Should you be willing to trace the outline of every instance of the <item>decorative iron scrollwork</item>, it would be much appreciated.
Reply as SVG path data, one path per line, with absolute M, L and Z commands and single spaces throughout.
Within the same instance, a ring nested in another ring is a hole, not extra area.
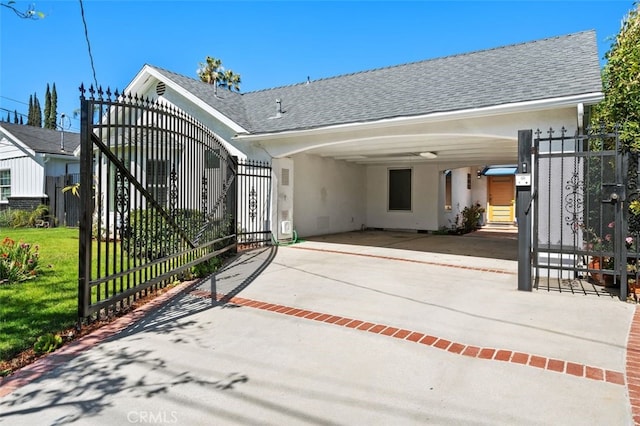
M 170 173 L 170 190 L 169 194 L 170 206 L 171 212 L 174 213 L 176 209 L 177 205 L 178 193 L 177 178 L 177 174 L 175 164 L 173 164 L 172 169 Z
M 254 187 L 252 187 L 249 193 L 249 216 L 252 222 L 254 221 L 257 216 L 257 204 L 258 206 L 257 197 L 257 193 Z
M 580 179 L 579 173 L 574 172 L 571 177 L 567 182 L 564 188 L 570 192 L 565 195 L 565 210 L 569 213 L 565 218 L 566 223 L 569 227 L 575 235 L 581 227 L 583 218 L 585 185 L 584 181 Z
M 208 182 L 207 177 L 203 175 L 202 180 L 201 194 L 202 200 L 201 208 L 202 220 L 203 224 L 206 223 L 207 219 L 208 196 Z
M 116 184 L 115 195 L 115 200 L 117 217 L 119 221 L 117 227 L 120 239 L 123 239 L 126 226 L 127 216 L 129 209 L 129 184 L 127 178 L 121 173 L 119 169 L 116 169 L 115 180 Z

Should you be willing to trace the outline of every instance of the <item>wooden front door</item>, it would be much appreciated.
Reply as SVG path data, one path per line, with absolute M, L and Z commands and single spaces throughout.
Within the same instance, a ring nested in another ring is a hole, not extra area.
M 515 194 L 514 175 L 507 176 L 489 176 L 489 197 L 488 222 L 511 223 L 515 222 Z

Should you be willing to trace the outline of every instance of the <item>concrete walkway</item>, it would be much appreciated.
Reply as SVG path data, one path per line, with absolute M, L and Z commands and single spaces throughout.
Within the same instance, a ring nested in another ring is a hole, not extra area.
M 14 425 L 53 424 L 118 425 L 132 423 L 203 425 L 305 424 L 331 425 L 468 424 L 487 425 L 633 425 L 632 403 L 640 403 L 640 378 L 633 373 L 635 362 L 640 368 L 640 320 L 634 318 L 636 307 L 613 298 L 537 291 L 530 293 L 516 291 L 516 262 L 493 258 L 308 240 L 299 244 L 262 249 L 242 254 L 210 280 L 173 289 L 168 303 L 150 305 L 94 335 L 63 348 L 0 384 L 0 424 Z

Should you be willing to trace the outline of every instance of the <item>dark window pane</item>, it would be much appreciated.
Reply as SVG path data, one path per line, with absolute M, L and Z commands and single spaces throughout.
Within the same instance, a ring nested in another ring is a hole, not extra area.
M 394 169 L 389 171 L 389 210 L 411 210 L 411 169 Z

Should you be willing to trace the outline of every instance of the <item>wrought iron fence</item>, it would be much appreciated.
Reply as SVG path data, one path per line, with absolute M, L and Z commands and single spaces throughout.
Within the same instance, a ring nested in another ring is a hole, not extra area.
M 556 133 L 552 128 L 544 133 L 538 130 L 534 142 L 534 192 L 536 199 L 533 220 L 533 233 L 532 256 L 534 272 L 534 287 L 581 293 L 615 294 L 624 300 L 637 283 L 639 235 L 638 217 L 630 209 L 632 200 L 638 198 L 637 184 L 638 158 L 621 147 L 618 132 L 605 132 L 603 128 L 593 128 L 583 135 L 568 135 L 564 128 Z
M 207 269 L 208 262 L 226 253 L 236 250 L 238 240 L 250 242 L 252 246 L 267 243 L 270 233 L 268 220 L 253 226 L 251 220 L 268 217 L 268 212 L 257 213 L 257 207 L 267 209 L 270 198 L 270 168 L 268 164 L 234 159 L 213 132 L 177 108 L 129 94 L 99 90 L 81 88 L 81 152 L 80 205 L 79 319 L 83 319 L 111 313 L 130 306 L 135 300 L 180 278 L 189 278 L 195 268 Z M 239 191 L 238 178 L 251 177 L 252 182 Z M 254 178 L 256 169 L 261 172 Z

